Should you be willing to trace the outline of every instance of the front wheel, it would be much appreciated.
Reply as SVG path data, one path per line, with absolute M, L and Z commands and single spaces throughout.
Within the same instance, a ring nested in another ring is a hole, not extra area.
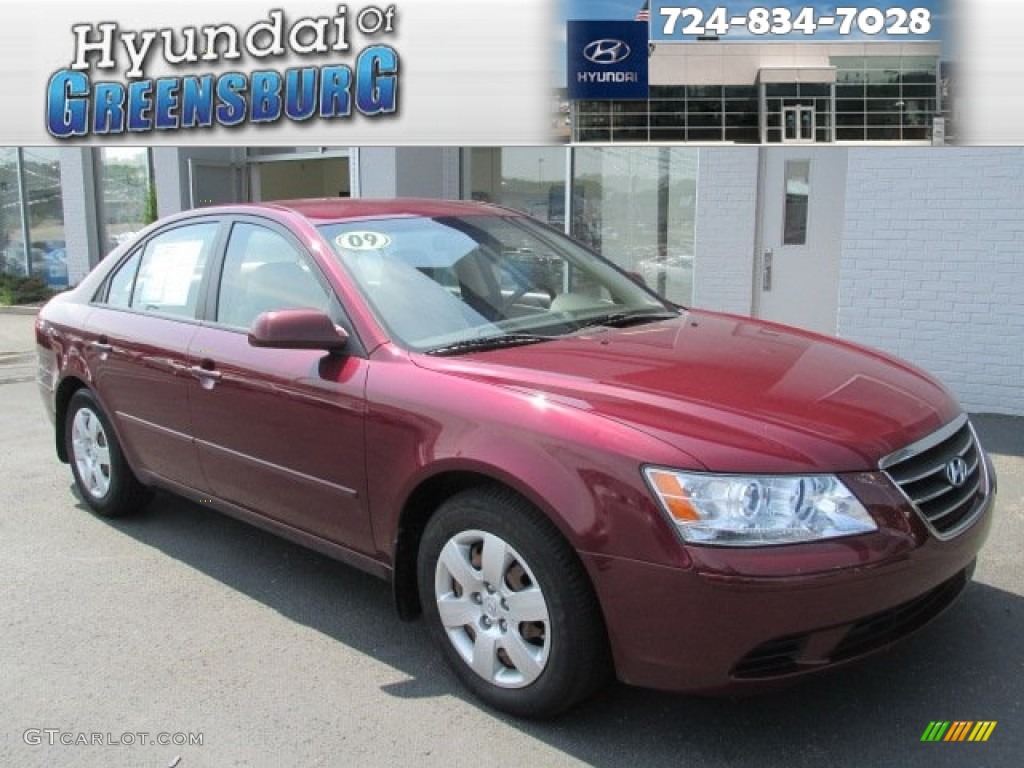
M 500 488 L 468 490 L 446 501 L 428 523 L 419 550 L 418 577 L 421 600 L 430 631 L 458 676 L 476 695 L 495 708 L 520 716 L 542 717 L 557 714 L 589 695 L 607 679 L 609 668 L 605 631 L 597 602 L 578 558 L 553 525 L 521 497 Z
M 137 479 L 128 465 L 105 414 L 90 391 L 80 388 L 70 399 L 64 425 L 66 450 L 78 490 L 85 501 L 98 514 L 108 517 L 120 516 L 136 511 L 148 501 L 149 491 Z

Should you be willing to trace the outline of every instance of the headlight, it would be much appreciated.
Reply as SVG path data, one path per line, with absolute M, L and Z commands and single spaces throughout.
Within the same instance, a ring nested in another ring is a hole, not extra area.
M 647 468 L 645 474 L 654 493 L 686 542 L 730 546 L 763 546 L 812 541 L 863 533 L 877 530 L 877 525 L 861 504 L 838 478 L 831 475 L 783 476 L 745 476 L 706 474 Z

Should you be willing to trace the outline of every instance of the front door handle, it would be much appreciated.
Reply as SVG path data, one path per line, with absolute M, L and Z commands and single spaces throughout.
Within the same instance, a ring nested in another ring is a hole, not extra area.
M 223 378 L 222 373 L 207 367 L 198 365 L 194 365 L 189 368 L 190 373 L 198 379 L 202 387 L 207 390 L 211 389 Z
M 772 285 L 773 250 L 766 250 L 763 255 L 762 272 L 762 290 L 770 293 Z

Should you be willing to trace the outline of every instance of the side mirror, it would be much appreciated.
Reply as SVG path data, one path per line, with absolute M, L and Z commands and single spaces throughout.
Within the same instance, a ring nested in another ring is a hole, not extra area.
M 249 344 L 256 347 L 287 349 L 315 349 L 330 352 L 342 351 L 348 343 L 349 335 L 345 330 L 335 325 L 325 313 L 312 309 L 285 309 L 262 313 L 257 316 L 248 334 Z

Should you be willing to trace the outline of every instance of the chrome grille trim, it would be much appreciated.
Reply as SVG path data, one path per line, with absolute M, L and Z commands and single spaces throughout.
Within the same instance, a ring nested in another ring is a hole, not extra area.
M 879 463 L 879 468 L 885 470 L 889 467 L 921 453 L 947 439 L 961 429 L 967 421 L 967 414 L 961 414 L 954 421 L 916 442 L 902 449 L 896 451 L 881 459 Z
M 970 526 L 977 518 L 984 506 L 991 487 L 987 468 L 977 436 L 966 415 L 962 414 L 950 423 L 922 439 L 881 459 L 878 466 L 900 490 L 933 535 L 942 540 L 953 538 Z M 953 486 L 945 476 L 945 467 L 955 457 L 963 458 L 968 465 L 967 481 L 960 487 Z

